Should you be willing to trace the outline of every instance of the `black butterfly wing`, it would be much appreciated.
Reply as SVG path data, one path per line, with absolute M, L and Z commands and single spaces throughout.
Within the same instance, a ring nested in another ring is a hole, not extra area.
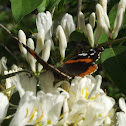
M 84 53 L 79 54 L 75 57 L 71 59 L 66 62 L 60 67 L 58 69 L 64 73 L 72 77 L 76 76 L 80 76 L 83 77 L 83 76 L 91 74 L 96 71 L 98 67 L 97 66 L 94 62 L 99 58 L 100 51 L 101 53 L 103 50 L 102 46 L 101 48 L 91 49 L 88 51 Z
M 61 67 L 57 68 L 64 73 L 72 77 L 77 76 L 81 76 L 82 77 L 86 75 L 88 75 L 96 71 L 97 69 L 97 65 L 92 62 L 86 63 L 88 62 L 84 62 L 87 60 L 91 60 L 87 58 L 86 60 L 85 58 L 85 61 L 78 60 L 78 62 L 73 62 L 72 60 L 72 63 L 70 63 L 71 59 L 68 64 L 68 62 L 64 63 Z

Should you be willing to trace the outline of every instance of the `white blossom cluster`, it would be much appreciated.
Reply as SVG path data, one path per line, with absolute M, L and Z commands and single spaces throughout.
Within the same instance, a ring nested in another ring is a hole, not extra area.
M 101 89 L 102 77 L 98 75 L 94 77 L 92 75 L 88 75 L 83 77 L 75 77 L 71 82 L 67 81 L 61 81 L 54 84 L 55 79 L 53 74 L 50 70 L 45 72 L 41 73 L 37 80 L 35 77 L 31 77 L 24 72 L 24 73 L 17 74 L 12 77 L 7 78 L 5 86 L 7 90 L 13 86 L 16 88 L 5 93 L 0 92 L 0 123 L 1 125 L 7 113 L 9 105 L 9 100 L 14 92 L 18 91 L 20 97 L 20 101 L 17 109 L 9 125 L 12 126 L 38 125 L 39 126 L 94 126 L 125 126 L 126 122 L 126 104 L 124 99 L 122 98 L 119 99 L 119 106 L 122 111 L 116 113 L 114 108 L 115 100 L 111 97 L 107 96 L 105 92 Z M 126 7 L 126 0 L 120 0 L 118 5 L 117 14 L 113 28 L 111 37 L 110 34 L 110 24 L 109 19 L 107 13 L 107 0 L 100 0 L 100 4 L 96 4 L 96 12 L 91 14 L 89 19 L 89 23 L 85 25 L 85 18 L 84 14 L 80 11 L 79 18 L 79 28 L 83 31 L 89 42 L 91 47 L 96 46 L 99 38 L 103 29 L 108 37 L 115 39 L 117 37 L 118 33 L 122 26 L 124 14 Z M 18 37 L 20 42 L 26 45 L 35 51 L 43 60 L 47 62 L 50 56 L 50 52 L 54 47 L 54 43 L 52 38 L 53 32 L 53 23 L 51 14 L 48 10 L 46 13 L 42 12 L 37 15 L 36 22 L 38 32 L 36 36 L 37 38 L 36 47 L 32 38 L 26 39 L 25 33 L 21 30 L 19 30 Z M 73 18 L 70 14 L 66 13 L 63 17 L 60 23 L 57 27 L 55 34 L 59 41 L 59 47 L 61 58 L 64 59 L 67 46 L 67 44 L 69 41 L 69 37 L 72 32 L 75 31 L 75 24 Z M 7 71 L 8 69 L 6 65 L 7 60 L 4 56 L 0 61 L 0 75 L 6 75 L 10 73 L 16 72 L 21 70 L 23 68 L 18 68 L 15 64 L 11 70 Z M 36 72 L 36 61 L 32 55 L 21 45 L 19 45 L 20 50 L 24 55 L 30 65 L 33 72 Z M 97 18 L 97 31 L 95 37 L 93 31 L 95 24 L 96 16 Z M 41 64 L 38 64 L 38 71 L 40 72 L 43 67 Z M 41 91 L 37 91 L 37 87 L 38 85 Z
M 31 77 L 25 73 L 16 74 L 12 77 L 6 79 L 6 85 L 16 86 L 15 90 L 19 92 L 20 97 L 20 101 L 16 111 L 9 125 L 10 126 L 23 126 L 27 125 L 50 126 L 67 126 L 71 125 L 86 126 L 116 126 L 114 125 L 121 126 L 125 126 L 126 122 L 126 104 L 124 99 L 122 98 L 119 99 L 119 105 L 122 112 L 115 113 L 114 104 L 115 106 L 115 100 L 111 97 L 107 96 L 105 92 L 101 89 L 102 77 L 98 75 L 94 77 L 92 75 L 88 75 L 84 77 L 75 77 L 69 84 L 69 81 L 60 81 L 54 85 L 54 76 L 51 71 L 47 71 L 42 73 L 39 77 L 39 83 L 35 77 Z M 9 100 L 11 96 L 15 92 L 12 90 L 8 93 L 4 94 L 0 91 L 0 125 L 6 116 L 9 105 Z M 6 62 L 1 61 L 5 63 L 0 67 L 6 68 Z M 21 69 L 16 67 L 15 67 L 15 72 Z M 37 92 L 37 84 L 41 90 Z M 5 68 L 3 73 L 8 73 Z M 4 57 L 0 60 L 6 60 Z M 3 70 L 3 69 L 0 69 L 0 73 Z M 11 73 L 14 69 L 9 71 Z
M 38 14 L 36 19 L 36 23 L 38 31 L 37 36 L 36 49 L 34 43 L 34 42 L 32 38 L 28 38 L 26 41 L 26 36 L 24 32 L 21 30 L 19 30 L 18 37 L 20 42 L 26 45 L 36 52 L 39 56 L 41 53 L 41 58 L 45 61 L 47 62 L 50 56 L 50 53 L 51 49 L 54 49 L 54 43 L 52 39 L 52 17 L 50 12 L 48 10 L 45 14 L 44 12 Z M 57 28 L 56 32 L 56 36 L 59 40 L 59 47 L 62 60 L 65 56 L 65 51 L 67 46 L 67 42 L 70 34 L 75 30 L 75 25 L 73 21 L 73 17 L 71 15 L 67 14 L 65 14 L 61 21 L 61 25 L 58 25 Z M 33 72 L 36 72 L 36 61 L 32 55 L 20 44 L 19 46 L 22 53 L 23 53 L 27 60 L 30 65 Z M 40 63 L 38 66 L 38 71 L 39 73 L 42 69 L 43 67 Z

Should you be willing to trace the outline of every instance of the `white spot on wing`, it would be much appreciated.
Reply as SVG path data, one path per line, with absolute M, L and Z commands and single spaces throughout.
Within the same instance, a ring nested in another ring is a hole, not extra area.
M 94 53 L 89 54 L 92 56 L 96 54 Z
M 81 54 L 78 55 L 80 56 L 87 56 L 89 54 L 85 53 L 81 53 Z

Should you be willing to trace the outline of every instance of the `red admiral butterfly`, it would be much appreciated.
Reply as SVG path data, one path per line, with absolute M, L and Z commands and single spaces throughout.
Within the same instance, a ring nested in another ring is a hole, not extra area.
M 41 64 L 47 69 L 48 69 L 54 72 L 54 73 L 60 75 L 57 77 L 63 78 L 61 79 L 65 78 L 72 79 L 72 77 L 76 76 L 80 76 L 83 77 L 83 76 L 91 74 L 96 71 L 98 67 L 97 66 L 94 62 L 99 58 L 100 53 L 104 50 L 103 47 L 92 49 L 91 49 L 88 51 L 84 53 L 79 54 L 75 57 L 67 61 L 61 66 L 57 68 L 47 63 L 43 60 L 31 49 L 27 46 L 23 44 L 23 45 L 32 56 Z

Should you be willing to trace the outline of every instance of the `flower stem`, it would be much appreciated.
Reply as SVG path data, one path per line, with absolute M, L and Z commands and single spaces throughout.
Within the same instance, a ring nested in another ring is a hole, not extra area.
M 81 11 L 82 4 L 82 0 L 78 0 L 78 1 L 77 14 L 77 29 L 79 26 L 79 14 Z

